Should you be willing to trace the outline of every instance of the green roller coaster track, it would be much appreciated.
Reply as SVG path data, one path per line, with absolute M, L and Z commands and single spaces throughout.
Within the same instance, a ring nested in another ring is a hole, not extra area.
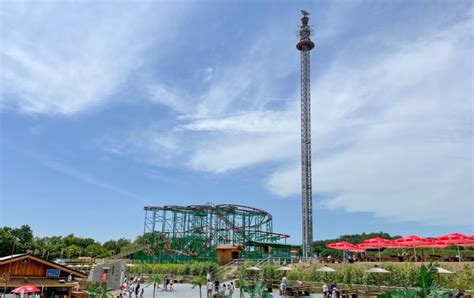
M 247 206 L 228 204 L 216 205 L 166 206 L 145 206 L 144 236 L 146 249 L 140 254 L 135 255 L 135 259 L 145 262 L 176 262 L 192 260 L 216 260 L 216 246 L 224 244 L 239 244 L 245 248 L 240 254 L 239 258 L 289 257 L 290 253 L 297 246 L 286 243 L 288 235 L 273 232 L 272 215 L 265 211 Z

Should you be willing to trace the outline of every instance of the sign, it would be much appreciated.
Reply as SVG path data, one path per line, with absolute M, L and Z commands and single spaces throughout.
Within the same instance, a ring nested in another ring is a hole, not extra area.
M 58 269 L 47 269 L 46 274 L 47 277 L 59 277 L 60 275 L 60 270 Z
M 108 278 L 107 273 L 105 272 L 103 272 L 100 278 L 101 283 L 102 282 L 106 282 Z

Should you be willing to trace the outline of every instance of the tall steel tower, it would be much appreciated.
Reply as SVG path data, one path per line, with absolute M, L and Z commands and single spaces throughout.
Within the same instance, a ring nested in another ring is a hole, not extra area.
M 313 233 L 313 225 L 312 220 L 313 216 L 312 199 L 311 147 L 311 112 L 310 69 L 310 52 L 315 46 L 310 37 L 312 32 L 309 23 L 309 13 L 302 10 L 303 17 L 301 19 L 301 24 L 299 32 L 300 39 L 296 46 L 301 53 L 301 152 L 302 202 L 302 217 L 303 249 L 303 256 L 308 257 L 312 255 Z

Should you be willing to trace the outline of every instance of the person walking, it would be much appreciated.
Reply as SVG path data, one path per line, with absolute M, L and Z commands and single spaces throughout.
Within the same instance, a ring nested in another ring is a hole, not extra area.
M 174 282 L 174 274 L 171 274 L 170 279 L 170 285 L 169 290 L 171 291 L 175 291 L 174 286 L 173 288 Z
M 138 298 L 139 297 L 140 285 L 137 281 L 137 284 L 135 288 L 135 294 L 136 298 Z
M 162 280 L 163 286 L 163 291 L 167 291 L 167 286 L 166 281 L 167 277 L 168 276 L 164 275 Z
M 220 290 L 219 283 L 220 283 L 219 280 L 215 280 L 214 285 L 214 291 L 215 295 L 218 295 L 219 293 L 219 288 Z
M 212 298 L 213 296 L 213 288 L 214 286 L 210 279 L 208 279 L 206 287 L 207 289 L 207 298 Z
M 228 284 L 229 296 L 231 298 L 232 298 L 234 290 L 235 290 L 235 287 L 233 282 L 230 282 L 230 284 Z

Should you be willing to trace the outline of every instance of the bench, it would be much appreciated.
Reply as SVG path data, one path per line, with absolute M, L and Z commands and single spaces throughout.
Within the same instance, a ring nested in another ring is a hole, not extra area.
M 289 296 L 310 296 L 310 287 L 305 285 L 301 285 L 303 286 L 299 286 L 287 287 L 286 290 L 286 295 Z

